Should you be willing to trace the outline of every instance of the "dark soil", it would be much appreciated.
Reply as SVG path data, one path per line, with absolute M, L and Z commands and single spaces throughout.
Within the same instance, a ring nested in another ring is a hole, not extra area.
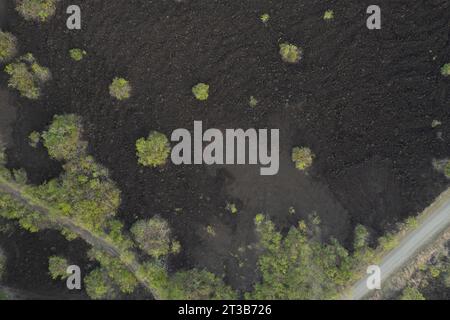
M 188 0 L 184 1 L 63 1 L 54 20 L 40 26 L 25 22 L 15 14 L 10 16 L 11 31 L 18 36 L 22 52 L 30 51 L 53 72 L 53 80 L 40 101 L 31 102 L 20 99 L 14 134 L 15 144 L 9 151 L 13 166 L 26 167 L 33 182 L 40 182 L 59 173 L 59 165 L 49 161 L 42 149 L 38 153 L 28 146 L 27 137 L 31 131 L 44 129 L 54 114 L 73 112 L 82 115 L 91 153 L 108 168 L 122 191 L 123 200 L 120 216 L 130 226 L 136 219 L 159 214 L 169 220 L 184 250 L 171 264 L 173 268 L 204 267 L 221 275 L 236 288 L 248 289 L 255 279 L 255 255 L 248 247 L 254 240 L 252 218 L 259 212 L 268 213 L 283 230 L 315 211 L 321 217 L 325 239 L 333 235 L 348 245 L 352 239 L 352 230 L 356 223 L 366 224 L 375 235 L 380 235 L 396 222 L 420 211 L 448 186 L 448 181 L 432 167 L 432 160 L 447 157 L 450 152 L 449 93 L 450 81 L 440 75 L 440 67 L 450 60 L 449 30 L 450 3 L 444 0 L 378 1 L 382 11 L 382 30 L 370 31 L 365 26 L 369 1 L 354 0 L 342 1 L 269 1 L 259 0 L 237 1 Z M 162 170 L 144 169 L 137 164 L 134 146 L 137 139 L 156 129 L 169 135 L 176 128 L 192 128 L 194 120 L 201 120 L 208 128 L 280 128 L 282 149 L 280 174 L 273 177 L 260 177 L 256 167 L 168 166 Z M 317 156 L 313 169 L 306 175 L 295 170 L 289 158 L 291 148 L 298 145 L 309 145 Z M 129 79 L 133 87 L 133 98 L 123 102 L 114 101 L 108 94 L 108 86 L 116 75 Z M 279 57 L 278 44 L 285 41 L 300 45 L 306 54 L 299 65 L 286 65 Z M 83 18 L 82 31 L 67 31 L 65 9 L 70 4 L 81 4 Z M 208 102 L 196 102 L 190 90 L 198 82 L 206 82 L 212 86 Z M 87 50 L 88 56 L 79 63 L 72 62 L 67 51 L 78 47 Z M 240 212 L 234 216 L 224 209 L 227 202 L 236 202 Z M 335 11 L 335 20 L 326 23 L 321 17 L 329 7 Z M 254 110 L 248 107 L 249 96 L 255 96 L 260 102 Z M 272 18 L 266 27 L 258 16 L 267 11 Z M 211 237 L 205 232 L 208 225 L 215 227 L 216 237 Z M 443 121 L 440 127 L 431 129 L 433 119 Z M 287 214 L 290 206 L 295 208 L 295 215 Z

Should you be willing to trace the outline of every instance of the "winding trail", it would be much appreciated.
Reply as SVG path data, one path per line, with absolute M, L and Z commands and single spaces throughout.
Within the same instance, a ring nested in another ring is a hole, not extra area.
M 142 267 L 134 258 L 131 262 L 124 259 L 124 255 L 126 252 L 105 239 L 97 236 L 85 228 L 78 225 L 70 219 L 63 217 L 63 214 L 54 213 L 58 211 L 48 207 L 42 202 L 27 195 L 23 188 L 17 184 L 11 182 L 0 176 L 0 193 L 4 193 L 9 195 L 13 198 L 26 206 L 30 209 L 39 213 L 46 217 L 52 223 L 65 228 L 76 234 L 81 238 L 94 247 L 102 250 L 114 257 L 118 258 L 121 262 L 136 278 L 141 285 L 150 291 L 155 300 L 161 299 L 155 290 L 144 278 L 140 276 L 138 270 Z
M 378 264 L 381 270 L 381 277 L 383 282 L 390 278 L 392 275 L 419 253 L 422 248 L 434 240 L 448 228 L 450 227 L 450 189 L 447 189 L 430 207 L 425 210 L 423 220 L 419 221 L 419 225 L 413 230 L 407 233 L 400 241 L 396 248 L 387 253 Z M 358 300 L 363 299 L 371 293 L 366 284 L 368 276 L 366 276 L 353 286 L 348 296 L 343 298 L 346 299 Z

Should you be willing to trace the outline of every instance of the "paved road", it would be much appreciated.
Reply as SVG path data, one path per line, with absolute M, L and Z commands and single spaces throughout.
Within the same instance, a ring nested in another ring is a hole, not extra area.
M 447 201 L 435 208 L 432 213 L 427 216 L 420 224 L 417 228 L 408 234 L 402 239 L 397 247 L 385 256 L 380 265 L 382 282 L 387 279 L 403 266 L 420 251 L 421 248 L 436 238 L 450 226 L 450 200 Z M 358 300 L 362 299 L 370 293 L 370 290 L 366 287 L 367 276 L 354 285 L 349 295 L 346 299 Z

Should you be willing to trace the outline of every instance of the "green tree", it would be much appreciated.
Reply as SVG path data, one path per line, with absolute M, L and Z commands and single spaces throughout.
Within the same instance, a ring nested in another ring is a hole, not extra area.
M 11 34 L 12 33 L 2 32 L 0 29 L 0 63 L 8 61 L 12 58 L 14 57 L 17 52 L 17 41 L 16 37 Z
M 58 160 L 70 160 L 75 158 L 84 152 L 85 143 L 81 142 L 81 121 L 79 117 L 73 114 L 59 115 L 54 116 L 53 120 L 47 131 L 42 132 L 43 143 L 51 157 Z
M 209 85 L 204 83 L 199 83 L 192 88 L 192 92 L 196 98 L 197 100 L 204 101 L 208 99 L 209 95 Z
M 111 283 L 106 273 L 103 269 L 97 268 L 90 272 L 84 279 L 84 283 L 86 291 L 90 298 L 95 300 L 106 299 L 114 299 L 117 295 L 116 291 L 114 287 Z
M 70 57 L 75 61 L 81 61 L 87 53 L 86 51 L 81 49 L 75 48 L 70 50 L 69 51 Z
M 40 22 L 44 22 L 54 15 L 56 10 L 56 4 L 57 0 L 16 0 L 16 10 L 27 20 L 32 20 Z
M 59 256 L 52 256 L 50 257 L 49 258 L 49 262 L 48 266 L 49 272 L 53 280 L 54 279 L 55 280 L 59 278 L 64 279 L 68 277 L 67 270 L 67 269 L 69 265 L 68 261 L 64 258 Z
M 147 139 L 143 138 L 138 139 L 136 143 L 136 147 L 138 159 L 139 163 L 144 166 L 159 167 L 165 165 L 169 156 L 171 150 L 169 142 L 167 138 L 164 134 L 154 131 L 152 131 Z
M 301 60 L 302 56 L 302 50 L 298 47 L 292 44 L 288 43 L 284 43 L 280 44 L 280 50 L 279 52 L 283 61 L 289 63 L 293 64 L 297 63 Z
M 131 94 L 131 87 L 130 83 L 126 79 L 118 77 L 115 77 L 109 88 L 110 95 L 115 98 L 119 100 L 123 100 L 129 98 Z
M 305 147 L 299 148 L 301 147 L 294 147 L 292 151 L 292 160 L 295 164 L 296 168 L 299 170 L 305 170 L 309 168 L 312 164 L 315 157 L 315 156 L 309 148 Z
M 179 243 L 173 240 L 171 234 L 171 230 L 166 220 L 156 216 L 148 220 L 141 220 L 137 222 L 132 226 L 131 231 L 140 248 L 145 252 L 151 256 L 158 258 L 165 256 L 171 253 L 176 253 L 179 249 Z

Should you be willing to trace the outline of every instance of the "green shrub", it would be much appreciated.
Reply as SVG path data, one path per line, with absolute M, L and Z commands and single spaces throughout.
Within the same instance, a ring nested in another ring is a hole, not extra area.
M 147 220 L 141 220 L 137 222 L 132 226 L 131 231 L 140 248 L 149 255 L 158 258 L 173 253 L 177 253 L 180 248 L 178 242 L 171 239 L 171 230 L 166 220 L 165 220 L 157 216 Z
M 292 151 L 292 160 L 295 164 L 296 168 L 299 170 L 305 170 L 309 168 L 312 164 L 315 156 L 309 148 L 305 147 L 299 148 L 301 147 L 294 147 Z
M 29 145 L 34 148 L 36 148 L 40 140 L 40 134 L 38 132 L 34 131 L 33 132 L 32 131 L 28 137 L 29 141 Z
M 197 99 L 201 101 L 204 101 L 208 99 L 209 95 L 209 85 L 204 83 L 199 83 L 192 88 L 192 92 L 196 98 Z
M 115 298 L 116 294 L 114 287 L 113 287 L 109 278 L 104 270 L 97 268 L 91 272 L 84 278 L 84 282 L 85 288 L 87 293 L 91 299 L 100 299 Z
M 87 53 L 86 51 L 81 49 L 75 49 L 77 48 L 69 50 L 70 57 L 75 61 L 81 61 Z
M 119 100 L 123 100 L 129 98 L 131 94 L 131 86 L 127 80 L 123 78 L 115 77 L 117 78 L 114 78 L 112 83 L 109 88 L 110 95 L 115 98 Z
M 446 177 L 450 179 L 450 159 L 446 164 L 444 169 L 444 173 Z
M 11 76 L 8 82 L 8 86 L 16 89 L 20 92 L 21 96 L 34 100 L 39 98 L 41 91 L 40 86 L 49 80 L 50 80 L 51 76 L 49 69 L 38 64 L 32 54 L 29 53 L 17 59 L 16 62 L 8 64 L 5 68 L 5 72 Z
M 49 126 L 48 130 L 42 133 L 43 144 L 47 149 L 50 156 L 55 159 L 60 160 L 69 160 L 74 158 L 84 150 L 84 146 L 81 140 L 81 122 L 78 116 L 71 114 L 67 115 L 58 115 L 54 116 L 52 124 Z
M 325 11 L 323 18 L 325 20 L 330 20 L 334 19 L 334 11 L 332 10 L 329 10 Z
M 282 43 L 284 44 L 280 44 L 280 54 L 284 62 L 290 63 L 295 64 L 293 63 L 298 63 L 302 57 L 302 50 L 298 47 L 292 44 L 286 43 Z
M 67 270 L 67 269 L 69 265 L 66 259 L 62 257 L 56 256 L 50 256 L 49 259 L 48 267 L 51 278 L 55 280 L 59 278 L 64 279 L 68 277 Z
M 137 139 L 136 146 L 138 161 L 141 165 L 155 167 L 164 166 L 166 163 L 171 150 L 169 142 L 167 138 L 164 134 L 154 131 L 152 131 L 147 139 L 143 138 Z
M 406 287 L 403 291 L 401 296 L 400 299 L 403 300 L 425 300 L 425 298 L 420 292 L 418 289 L 411 287 Z
M 255 108 L 257 106 L 258 102 L 258 100 L 253 96 L 251 96 L 249 102 L 249 106 L 253 108 Z
M 450 76 L 450 63 L 446 63 L 448 64 L 444 64 L 441 69 L 441 74 L 444 76 Z
M 270 21 L 270 15 L 267 13 L 265 13 L 260 16 L 260 20 L 265 24 L 268 23 L 269 19 Z
M 54 15 L 56 10 L 56 4 L 57 0 L 16 0 L 16 10 L 27 20 L 32 20 L 40 22 L 44 22 Z
M 5 62 L 13 58 L 17 51 L 16 44 L 17 46 L 17 40 L 12 34 L 5 32 L 0 31 L 0 63 Z

